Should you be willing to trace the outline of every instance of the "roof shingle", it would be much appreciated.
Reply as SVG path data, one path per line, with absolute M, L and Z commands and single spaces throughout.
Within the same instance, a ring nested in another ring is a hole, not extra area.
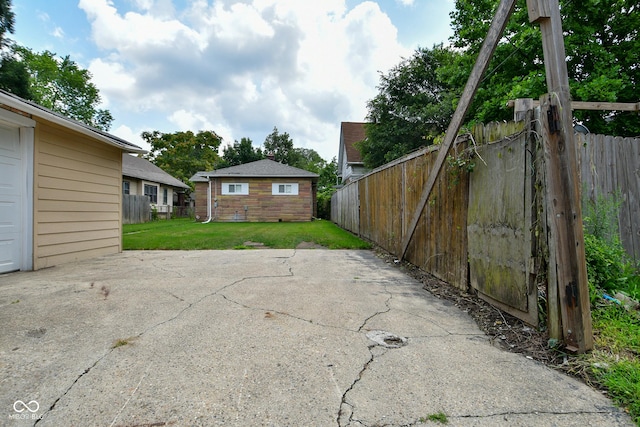
M 347 163 L 362 163 L 361 154 L 354 144 L 365 139 L 365 123 L 359 122 L 341 122 L 341 131 L 346 153 L 346 159 Z
M 252 177 L 294 178 L 318 178 L 318 174 L 314 173 L 287 165 L 268 159 L 264 159 L 231 167 L 205 172 L 199 172 L 192 177 L 189 181 L 196 182 L 206 181 L 208 177 L 243 177 L 247 178 Z
M 124 176 L 162 184 L 169 186 L 185 189 L 191 188 L 190 187 L 152 163 L 146 159 L 124 153 L 123 152 L 122 175 Z

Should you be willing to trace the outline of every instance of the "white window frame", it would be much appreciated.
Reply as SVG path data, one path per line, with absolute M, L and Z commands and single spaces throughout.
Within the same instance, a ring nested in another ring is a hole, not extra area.
M 153 204 L 157 205 L 158 203 L 158 195 L 159 189 L 157 185 L 144 183 L 143 186 L 143 191 L 144 195 L 149 197 L 150 199 L 150 203 Z M 151 190 L 155 188 L 155 192 L 149 191 L 146 190 Z M 155 202 L 154 200 L 155 197 Z
M 249 195 L 249 183 L 244 182 L 222 182 L 222 195 L 231 195 L 235 196 L 240 195 Z M 232 192 L 230 187 L 235 188 Z
M 299 193 L 299 183 L 283 182 L 281 183 L 272 183 L 272 195 L 289 196 L 297 196 Z

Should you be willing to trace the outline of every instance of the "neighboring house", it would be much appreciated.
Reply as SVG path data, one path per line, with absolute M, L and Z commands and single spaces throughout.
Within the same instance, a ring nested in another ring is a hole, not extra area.
M 146 159 L 130 155 L 125 153 L 122 157 L 122 184 L 123 194 L 128 195 L 145 195 L 149 197 L 151 205 L 155 207 L 159 216 L 169 218 L 173 208 L 174 204 L 178 202 L 178 194 L 190 189 L 190 187 L 181 181 L 167 173 Z
M 365 123 L 357 122 L 342 122 L 341 125 L 338 166 L 338 176 L 341 180 L 341 184 L 347 184 L 355 180 L 368 172 L 364 165 L 360 153 L 355 144 L 365 139 Z
M 144 153 L 141 148 L 117 137 L 72 120 L 4 91 L 0 91 L 0 273 L 18 270 L 35 270 L 67 262 L 122 252 L 122 153 Z
M 318 174 L 286 165 L 267 159 L 207 172 L 198 172 L 190 180 L 195 183 L 196 201 L 196 218 L 200 221 L 249 221 L 262 222 L 285 221 L 309 221 L 316 216 L 316 197 Z

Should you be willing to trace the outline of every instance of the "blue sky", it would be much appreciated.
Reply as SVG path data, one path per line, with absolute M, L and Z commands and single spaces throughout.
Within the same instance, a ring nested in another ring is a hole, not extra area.
M 341 121 L 365 121 L 367 101 L 375 96 L 380 72 L 386 72 L 420 46 L 428 47 L 447 41 L 451 34 L 449 13 L 453 8 L 453 0 L 325 0 L 312 2 L 305 0 L 13 0 L 13 10 L 16 16 L 16 30 L 12 37 L 17 43 L 39 52 L 48 50 L 70 58 L 90 71 L 103 99 L 102 107 L 110 110 L 115 119 L 109 132 L 148 149 L 140 137 L 140 132 L 156 130 L 163 132 L 213 130 L 229 144 L 244 137 L 251 138 L 255 146 L 260 146 L 275 127 L 291 136 L 295 147 L 315 149 L 326 161 L 338 155 L 339 127 Z

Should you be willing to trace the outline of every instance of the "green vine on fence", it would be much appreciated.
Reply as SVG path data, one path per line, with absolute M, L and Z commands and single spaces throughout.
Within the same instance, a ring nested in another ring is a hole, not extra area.
M 455 155 L 448 155 L 447 160 L 448 170 L 452 178 L 451 185 L 456 186 L 460 181 L 460 177 L 464 174 L 472 173 L 476 166 L 475 159 L 475 152 L 472 148 L 467 148 L 460 153 Z

